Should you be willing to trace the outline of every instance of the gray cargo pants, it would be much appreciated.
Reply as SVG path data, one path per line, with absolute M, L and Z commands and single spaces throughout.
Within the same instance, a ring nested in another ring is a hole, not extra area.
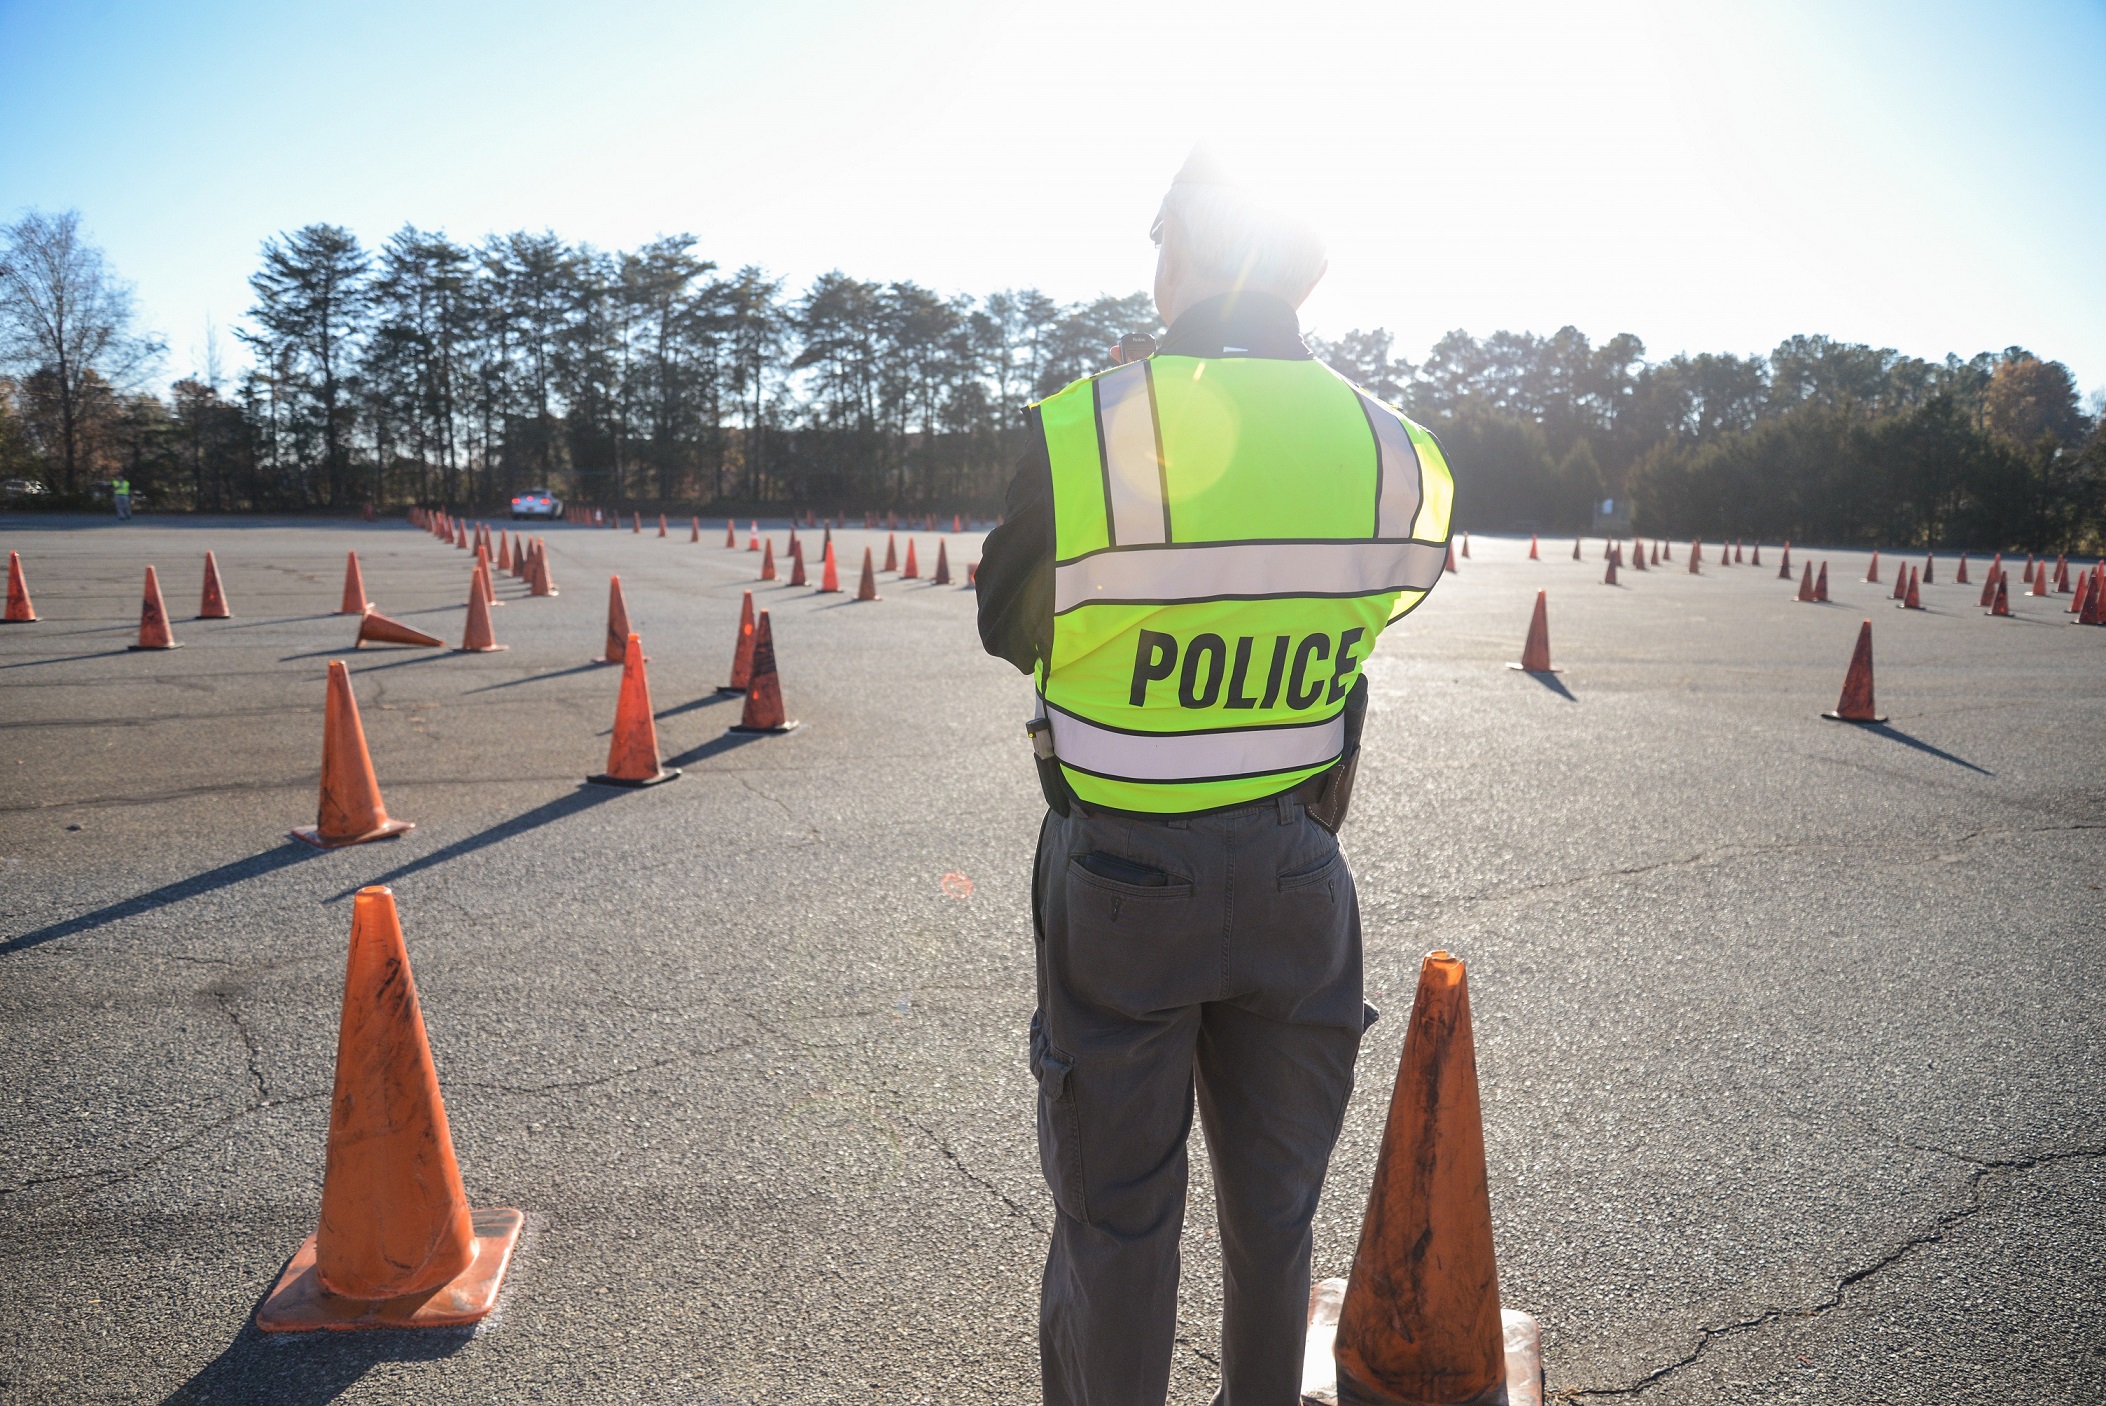
M 1361 937 L 1355 888 L 1335 839 L 1291 800 L 1163 822 L 1100 814 L 1047 815 L 1034 880 L 1039 1008 L 1030 1033 L 1041 1161 L 1057 1210 L 1040 1302 L 1043 1397 L 1050 1406 L 1158 1406 L 1165 1401 L 1173 1347 L 1190 1129 L 1196 1098 L 1212 1163 L 1225 1274 L 1221 1406 L 1291 1406 L 1299 1400 L 1314 1211 L 1352 1084 L 1357 1045 L 1371 1012 L 1363 1005 Z

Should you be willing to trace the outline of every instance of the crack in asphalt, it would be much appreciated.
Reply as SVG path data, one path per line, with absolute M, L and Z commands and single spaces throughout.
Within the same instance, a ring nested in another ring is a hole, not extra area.
M 726 771 L 749 793 L 778 807 L 791 822 L 803 827 L 812 840 L 823 842 L 824 836 L 816 826 L 796 815 L 786 803 L 753 784 L 742 771 Z
M 42 1179 L 44 1183 L 66 1180 L 83 1180 L 90 1184 L 76 1190 L 87 1190 L 116 1185 L 149 1169 L 171 1155 L 191 1145 L 207 1134 L 238 1122 L 265 1108 L 263 1104 L 250 1104 L 225 1116 L 200 1125 L 178 1139 L 129 1166 L 99 1169 L 57 1177 Z M 318 1092 L 275 1099 L 268 1104 L 269 1108 L 283 1108 L 329 1098 L 329 1093 Z M 15 1195 L 40 1183 L 33 1180 L 9 1187 L 0 1187 L 0 1196 Z
M 233 1002 L 243 989 L 221 981 L 208 989 L 219 1009 L 233 1025 L 244 1047 L 247 1071 L 256 1093 L 252 1109 L 268 1106 L 271 1101 L 268 1079 L 263 1069 L 261 1050 L 253 1034 Z
M 1984 1158 L 1898 1137 L 1894 1140 L 1912 1149 L 1949 1158 L 1974 1167 L 1967 1180 L 1967 1204 L 1939 1215 L 1923 1233 L 1910 1237 L 1873 1260 L 1844 1274 L 1830 1293 L 1814 1303 L 1792 1308 L 1772 1307 L 1759 1314 L 1702 1330 L 1693 1348 L 1681 1358 L 1661 1365 L 1627 1385 L 1607 1387 L 1566 1387 L 1548 1394 L 1547 1400 L 1572 1401 L 1601 1397 L 1633 1398 L 1700 1361 L 1714 1343 L 1785 1319 L 1806 1320 L 1818 1318 L 1840 1306 L 1847 1290 L 1897 1264 L 1922 1247 L 1943 1241 L 1949 1229 L 1990 1209 L 1984 1198 L 1985 1182 L 1997 1172 L 2028 1170 L 2064 1161 L 2106 1157 L 2106 1144 L 2021 1157 Z
M 973 1171 L 957 1153 L 946 1139 L 927 1126 L 903 1113 L 895 1113 L 900 1120 L 922 1133 L 965 1180 L 985 1191 L 1000 1201 L 1016 1216 L 1043 1233 L 1050 1235 L 1050 1228 L 1028 1209 L 1016 1201 L 992 1182 Z

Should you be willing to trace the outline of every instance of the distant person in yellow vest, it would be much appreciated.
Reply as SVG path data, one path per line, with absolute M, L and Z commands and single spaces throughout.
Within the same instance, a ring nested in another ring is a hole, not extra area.
M 1418 604 L 1441 578 L 1453 491 L 1447 463 L 1431 434 L 1310 357 L 1295 312 L 1328 267 L 1320 238 L 1196 152 L 1172 184 L 1153 226 L 1163 342 L 1127 337 L 1109 368 L 1032 406 L 1032 442 L 976 575 L 983 645 L 1033 677 L 1036 707 L 1027 728 L 1047 805 L 1033 875 L 1038 1001 L 1028 1038 L 1042 1164 L 1057 1213 L 1041 1293 L 1043 1399 L 1058 1406 L 1163 1403 L 1173 1350 L 1189 1133 L 1195 1106 L 1208 1134 L 1225 1271 L 1221 1406 L 1288 1406 L 1299 1399 L 1315 1210 L 1372 1009 L 1364 1004 L 1356 887 L 1335 839 L 1352 791 L 1368 690 L 1361 668 L 1385 627 Z
M 131 516 L 131 485 L 127 478 L 120 476 L 113 479 L 111 484 L 116 515 L 118 521 L 128 521 Z

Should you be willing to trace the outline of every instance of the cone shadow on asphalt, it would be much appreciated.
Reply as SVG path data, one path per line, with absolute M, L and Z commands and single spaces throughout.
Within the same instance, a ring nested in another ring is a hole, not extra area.
M 435 850 L 370 879 L 362 879 L 325 900 L 332 903 L 348 898 L 367 885 L 391 885 L 405 877 L 534 830 L 615 798 L 624 792 L 582 786 L 578 789 Z
M 276 1406 L 323 1406 L 342 1397 L 373 1367 L 381 1363 L 437 1361 L 459 1352 L 474 1336 L 474 1327 L 409 1331 L 317 1332 L 273 1338 L 254 1327 L 253 1311 L 241 1330 L 220 1354 L 162 1401 L 162 1406 L 203 1406 L 207 1403 L 268 1400 Z
M 1866 733 L 1882 736 L 1911 748 L 1986 776 L 1994 776 L 1995 773 L 1899 730 L 1889 723 L 1859 724 L 1859 730 Z
M 663 720 L 667 718 L 714 705 L 743 698 L 743 694 L 726 693 L 720 690 L 674 706 L 653 713 L 654 720 Z
M 1557 674 L 1523 671 L 1530 678 L 1552 692 L 1569 701 L 1577 701 L 1575 696 Z
M 605 666 L 601 661 L 592 661 L 580 665 L 539 673 L 516 679 L 502 681 L 465 691 L 470 694 L 497 690 L 574 674 L 596 672 Z
M 678 755 L 665 758 L 662 764 L 667 767 L 687 766 L 711 758 L 770 735 L 763 733 L 741 733 L 728 731 L 720 736 Z
M 67 920 L 40 928 L 0 943 L 0 957 L 53 940 L 89 931 L 284 868 L 323 853 L 307 845 L 289 841 L 274 848 L 218 867 Z

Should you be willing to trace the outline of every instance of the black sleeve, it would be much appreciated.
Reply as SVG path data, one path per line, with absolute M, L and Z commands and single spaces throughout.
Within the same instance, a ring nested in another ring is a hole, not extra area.
M 1054 528 L 1050 464 L 1036 411 L 1031 416 L 1030 441 L 1007 491 L 1003 524 L 988 534 L 975 576 L 980 634 L 986 651 L 1029 674 L 1038 660 L 1050 658 L 1052 630 Z

